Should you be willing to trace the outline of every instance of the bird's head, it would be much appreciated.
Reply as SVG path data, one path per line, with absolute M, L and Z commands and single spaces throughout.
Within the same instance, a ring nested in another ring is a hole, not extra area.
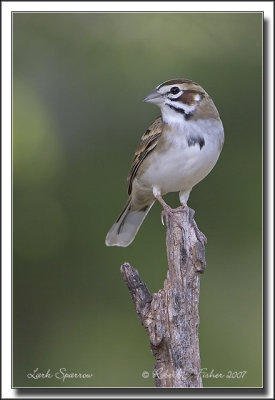
M 155 90 L 148 95 L 143 101 L 155 104 L 160 107 L 164 120 L 179 119 L 191 120 L 192 119 L 204 118 L 204 115 L 211 118 L 211 116 L 216 119 L 219 118 L 218 113 L 214 104 L 210 97 L 202 87 L 193 81 L 186 79 L 172 79 L 174 80 L 169 80 L 157 86 Z

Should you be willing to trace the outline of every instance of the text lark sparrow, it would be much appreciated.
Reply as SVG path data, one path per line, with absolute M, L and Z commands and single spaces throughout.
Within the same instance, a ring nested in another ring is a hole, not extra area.
M 185 206 L 193 186 L 202 180 L 212 169 L 218 160 L 224 141 L 224 130 L 219 114 L 211 98 L 201 86 L 191 80 L 183 79 L 172 79 L 161 84 L 143 100 L 146 102 L 153 103 L 160 107 L 162 115 L 155 120 L 142 137 L 140 144 L 135 154 L 128 177 L 128 190 L 129 198 L 124 209 L 108 233 L 106 239 L 106 246 L 119 246 L 126 247 L 133 241 L 143 221 L 156 199 L 165 205 L 162 196 L 169 192 L 179 192 L 180 203 Z

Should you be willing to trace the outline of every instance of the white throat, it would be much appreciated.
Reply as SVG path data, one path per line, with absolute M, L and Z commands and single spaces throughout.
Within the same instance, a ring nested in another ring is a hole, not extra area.
M 187 122 L 184 113 L 181 113 L 171 109 L 168 105 L 164 104 L 160 106 L 162 114 L 162 118 L 164 122 L 171 126 L 171 125 L 184 127 Z M 182 108 L 185 113 L 187 114 L 194 111 L 196 107 L 197 106 L 188 106 L 186 104 L 184 109 Z

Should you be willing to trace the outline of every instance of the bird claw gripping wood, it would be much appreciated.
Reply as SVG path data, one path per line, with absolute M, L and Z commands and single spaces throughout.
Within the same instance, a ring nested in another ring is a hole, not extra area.
M 164 221 L 164 217 L 167 223 L 168 216 L 169 217 L 173 217 L 174 211 L 171 207 L 166 204 L 166 206 L 163 206 L 163 209 L 161 213 L 161 221 L 163 226 L 167 225 L 166 224 Z
M 168 217 L 172 218 L 176 212 L 177 213 L 179 211 L 183 211 L 187 206 L 182 205 L 182 206 L 176 209 L 171 208 L 163 199 L 160 195 L 157 195 L 156 198 L 160 203 L 162 205 L 163 209 L 161 213 L 161 221 L 163 226 L 167 225 L 167 223 Z M 164 220 L 164 216 L 166 220 L 166 225 L 164 221 Z

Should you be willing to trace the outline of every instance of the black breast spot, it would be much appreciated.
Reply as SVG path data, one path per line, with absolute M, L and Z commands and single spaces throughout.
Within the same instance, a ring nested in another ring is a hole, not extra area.
M 190 136 L 187 141 L 188 143 L 189 148 L 191 146 L 196 146 L 194 145 L 198 144 L 200 148 L 200 150 L 204 147 L 205 143 L 205 142 L 204 138 L 200 136 L 196 137 L 194 137 Z

